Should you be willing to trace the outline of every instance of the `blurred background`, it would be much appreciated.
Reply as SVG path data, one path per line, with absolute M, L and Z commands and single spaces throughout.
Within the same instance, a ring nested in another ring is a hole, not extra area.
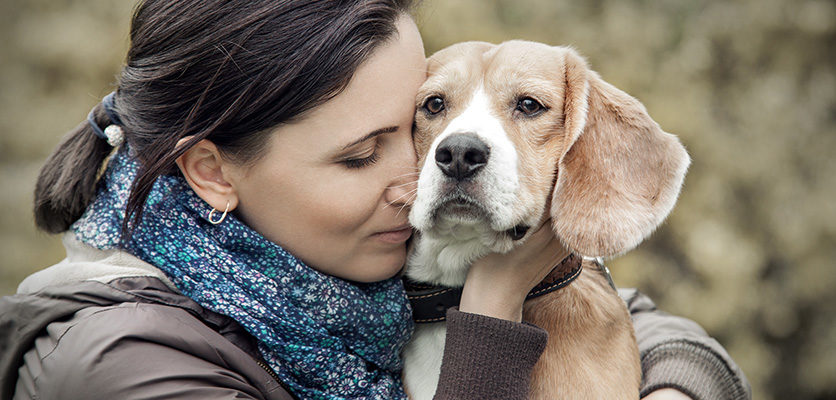
M 518 38 L 574 46 L 607 81 L 642 101 L 663 130 L 679 135 L 693 159 L 679 202 L 665 224 L 639 248 L 608 262 L 619 286 L 634 286 L 649 294 L 663 310 L 695 320 L 727 348 L 753 385 L 755 399 L 836 399 L 836 202 L 836 2 L 819 0 L 658 1 L 634 0 L 559 1 L 555 0 L 426 0 L 416 14 L 429 54 L 455 42 L 468 40 L 501 41 Z M 83 120 L 91 108 L 112 89 L 127 48 L 132 2 L 103 0 L 1 0 L 0 5 L 0 248 L 0 295 L 12 294 L 22 277 L 64 258 L 59 238 L 35 232 L 31 212 L 32 191 L 39 167 L 61 136 Z

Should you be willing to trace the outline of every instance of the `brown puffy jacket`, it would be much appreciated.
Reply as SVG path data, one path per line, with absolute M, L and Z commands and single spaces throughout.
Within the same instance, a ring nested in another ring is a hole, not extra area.
M 206 310 L 178 292 L 159 269 L 121 251 L 98 251 L 65 237 L 68 259 L 30 277 L 21 284 L 17 295 L 0 298 L 0 399 L 136 399 L 140 398 L 215 399 L 293 399 L 260 357 L 254 338 L 229 317 Z M 547 339 L 544 331 L 534 326 L 449 310 L 447 341 L 465 345 L 445 347 L 444 367 L 435 398 L 442 399 L 525 398 L 531 369 L 538 359 Z M 750 399 L 748 382 L 720 345 L 693 322 L 658 312 L 649 300 L 634 290 L 621 292 L 631 309 L 642 358 L 643 374 L 642 396 L 659 387 L 675 387 L 698 399 Z

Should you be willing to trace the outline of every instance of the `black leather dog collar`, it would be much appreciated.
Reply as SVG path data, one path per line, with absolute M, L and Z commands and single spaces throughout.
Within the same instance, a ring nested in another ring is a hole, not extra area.
M 453 288 L 420 283 L 404 278 L 404 284 L 413 312 L 413 320 L 417 323 L 425 323 L 440 322 L 446 320 L 446 312 L 448 308 L 459 305 L 462 293 L 462 288 Z M 527 300 L 549 293 L 567 286 L 579 276 L 582 270 L 582 258 L 571 253 L 556 266 L 552 270 L 543 281 L 533 288 L 526 297 Z

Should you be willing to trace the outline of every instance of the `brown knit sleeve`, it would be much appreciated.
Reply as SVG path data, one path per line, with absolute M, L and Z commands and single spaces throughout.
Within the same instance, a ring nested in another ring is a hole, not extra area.
M 481 315 L 462 312 L 455 308 L 447 310 L 447 329 L 445 346 L 439 382 L 434 399 L 527 399 L 532 368 L 538 360 L 545 347 L 548 335 L 545 330 L 531 324 L 514 322 Z
M 633 289 L 619 289 L 619 294 L 626 301 L 631 314 L 641 358 L 642 374 L 641 397 L 645 396 L 655 390 L 663 388 L 673 388 L 687 394 L 695 400 L 742 400 L 751 399 L 751 389 L 742 370 L 736 365 L 724 348 L 693 321 L 660 311 L 648 297 Z

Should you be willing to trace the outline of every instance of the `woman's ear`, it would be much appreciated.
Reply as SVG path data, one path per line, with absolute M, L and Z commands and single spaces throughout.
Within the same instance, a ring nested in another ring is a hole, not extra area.
M 216 145 L 207 139 L 198 142 L 177 158 L 176 163 L 186 180 L 195 193 L 213 208 L 222 211 L 228 206 L 230 211 L 236 209 L 238 202 L 238 197 L 230 175 L 230 163 L 222 157 Z M 177 145 L 182 145 L 191 138 L 186 137 L 180 140 Z
M 569 138 L 567 147 L 560 156 L 557 167 L 557 178 L 552 197 L 551 213 L 554 232 L 571 248 L 585 256 L 612 256 L 629 250 L 637 245 L 661 224 L 672 208 L 678 196 L 690 159 L 683 146 L 675 136 L 662 131 L 658 124 L 650 118 L 644 106 L 634 98 L 605 82 L 594 72 L 588 69 L 584 60 L 573 50 L 565 48 L 564 94 L 565 133 Z

